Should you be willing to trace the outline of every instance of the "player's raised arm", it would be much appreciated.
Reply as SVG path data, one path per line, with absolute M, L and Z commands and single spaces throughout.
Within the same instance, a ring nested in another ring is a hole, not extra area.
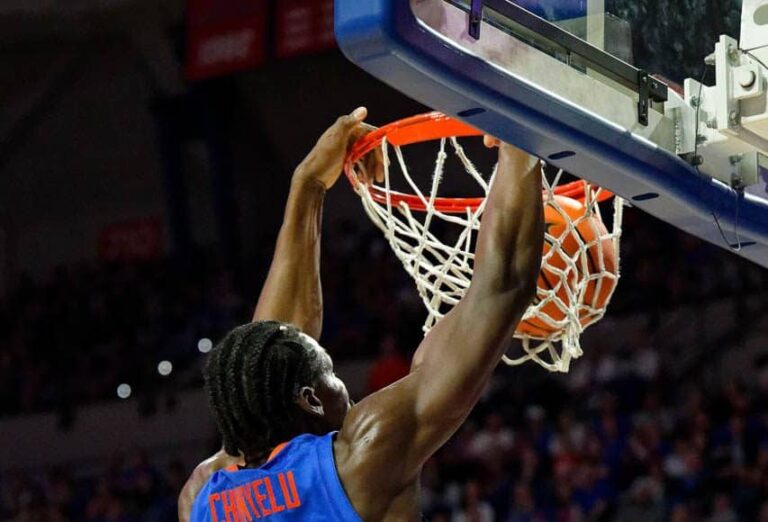
M 507 144 L 501 144 L 498 172 L 489 196 L 479 233 L 472 281 L 464 298 L 423 340 L 414 358 L 412 372 L 420 375 L 416 409 L 429 447 L 433 438 L 450 436 L 429 433 L 433 428 L 441 432 L 447 428 L 452 432 L 461 423 L 477 401 L 492 372 L 496 367 L 522 316 L 535 295 L 537 276 L 540 269 L 544 227 L 540 171 L 538 160 Z
M 350 145 L 372 128 L 362 123 L 367 114 L 366 109 L 361 107 L 349 115 L 340 117 L 319 139 L 314 148 L 297 168 L 292 180 L 282 226 L 280 230 L 271 266 L 256 307 L 253 320 L 276 320 L 293 324 L 315 339 L 319 339 L 322 327 L 322 295 L 320 277 L 320 244 L 323 204 L 326 190 L 335 184 L 342 171 L 344 158 Z M 381 176 L 380 162 L 371 156 L 368 162 L 368 172 L 377 177 Z
M 384 502 L 395 498 L 415 482 L 422 465 L 458 428 L 476 403 L 497 364 L 521 317 L 535 294 L 537 275 L 540 267 L 544 229 L 540 172 L 537 160 L 509 145 L 501 145 L 499 153 L 499 169 L 489 196 L 479 233 L 473 279 L 464 299 L 431 330 L 419 347 L 409 376 L 364 400 L 351 411 L 339 438 L 348 444 L 347 449 L 337 460 L 342 476 L 366 477 L 365 487 L 372 488 Z M 357 489 L 360 480 L 346 484 L 351 498 L 370 498 L 370 504 L 357 506 L 363 515 L 378 517 L 378 500 Z
M 315 339 L 320 337 L 322 325 L 322 298 L 320 276 L 320 245 L 323 204 L 326 192 L 339 178 L 348 149 L 358 139 L 373 128 L 363 123 L 368 111 L 362 106 L 349 115 L 342 116 L 321 136 L 312 150 L 297 168 L 294 174 L 271 266 L 255 310 L 253 321 L 273 320 L 291 323 Z M 180 522 L 187 522 L 190 518 L 191 508 L 199 491 L 213 473 L 233 464 L 245 464 L 241 458 L 229 456 L 223 450 L 199 465 L 185 485 L 179 497 L 178 512 Z M 381 153 L 377 152 L 366 157 L 362 173 L 369 181 L 373 178 L 381 180 L 383 176 Z

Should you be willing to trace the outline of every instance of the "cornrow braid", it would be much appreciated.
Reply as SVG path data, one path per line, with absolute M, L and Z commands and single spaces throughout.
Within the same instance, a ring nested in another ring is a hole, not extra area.
M 222 364 L 222 358 L 225 350 L 213 350 L 207 361 L 204 373 L 205 382 L 210 404 L 220 431 L 223 437 L 223 443 L 225 451 L 231 455 L 238 455 L 238 444 L 233 438 L 234 430 L 231 424 L 229 416 L 221 416 L 217 412 L 222 411 L 226 411 L 227 405 L 225 402 L 225 392 L 223 388 L 223 380 L 218 378 L 217 373 Z
M 295 401 L 301 386 L 314 386 L 321 373 L 321 365 L 317 352 L 302 339 L 300 331 L 291 325 L 275 321 L 259 321 L 235 328 L 213 349 L 204 370 L 205 384 L 216 422 L 223 439 L 225 451 L 234 457 L 242 453 L 248 461 L 262 458 L 276 445 L 297 435 L 300 428 L 298 410 Z

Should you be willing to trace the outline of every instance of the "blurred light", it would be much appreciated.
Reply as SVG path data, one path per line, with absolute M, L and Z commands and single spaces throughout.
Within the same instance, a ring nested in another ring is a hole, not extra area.
M 123 383 L 119 385 L 117 389 L 117 393 L 118 397 L 122 399 L 126 399 L 129 398 L 132 392 L 131 386 L 128 384 Z
M 198 341 L 198 350 L 202 353 L 207 353 L 211 351 L 213 345 L 211 340 L 207 338 L 203 338 Z
M 158 372 L 161 376 L 169 376 L 173 369 L 173 366 L 171 362 L 166 360 L 164 360 L 159 363 L 157 368 Z

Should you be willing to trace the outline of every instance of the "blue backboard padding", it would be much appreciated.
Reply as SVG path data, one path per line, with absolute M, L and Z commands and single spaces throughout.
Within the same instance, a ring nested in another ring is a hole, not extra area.
M 738 196 L 726 186 L 701 175 L 679 158 L 628 132 L 624 132 L 579 108 L 552 96 L 491 66 L 483 60 L 444 42 L 419 24 L 410 9 L 409 0 L 336 0 L 336 36 L 342 50 L 349 59 L 374 76 L 423 104 L 458 118 L 544 159 L 554 154 L 571 151 L 572 155 L 548 162 L 621 195 L 643 210 L 701 238 L 725 248 L 741 241 L 740 255 L 768 268 L 768 201 L 751 195 Z

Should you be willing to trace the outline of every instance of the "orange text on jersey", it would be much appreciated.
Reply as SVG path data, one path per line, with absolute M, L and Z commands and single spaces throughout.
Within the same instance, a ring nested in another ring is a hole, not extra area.
M 267 476 L 237 487 L 228 489 L 209 495 L 209 503 L 212 522 L 248 522 L 287 510 L 292 510 L 301 506 L 301 501 L 296 486 L 293 472 L 289 471 L 285 473 L 278 473 L 276 477 L 282 496 L 282 503 L 278 500 L 271 478 Z M 225 519 L 219 519 L 219 512 L 223 512 Z

